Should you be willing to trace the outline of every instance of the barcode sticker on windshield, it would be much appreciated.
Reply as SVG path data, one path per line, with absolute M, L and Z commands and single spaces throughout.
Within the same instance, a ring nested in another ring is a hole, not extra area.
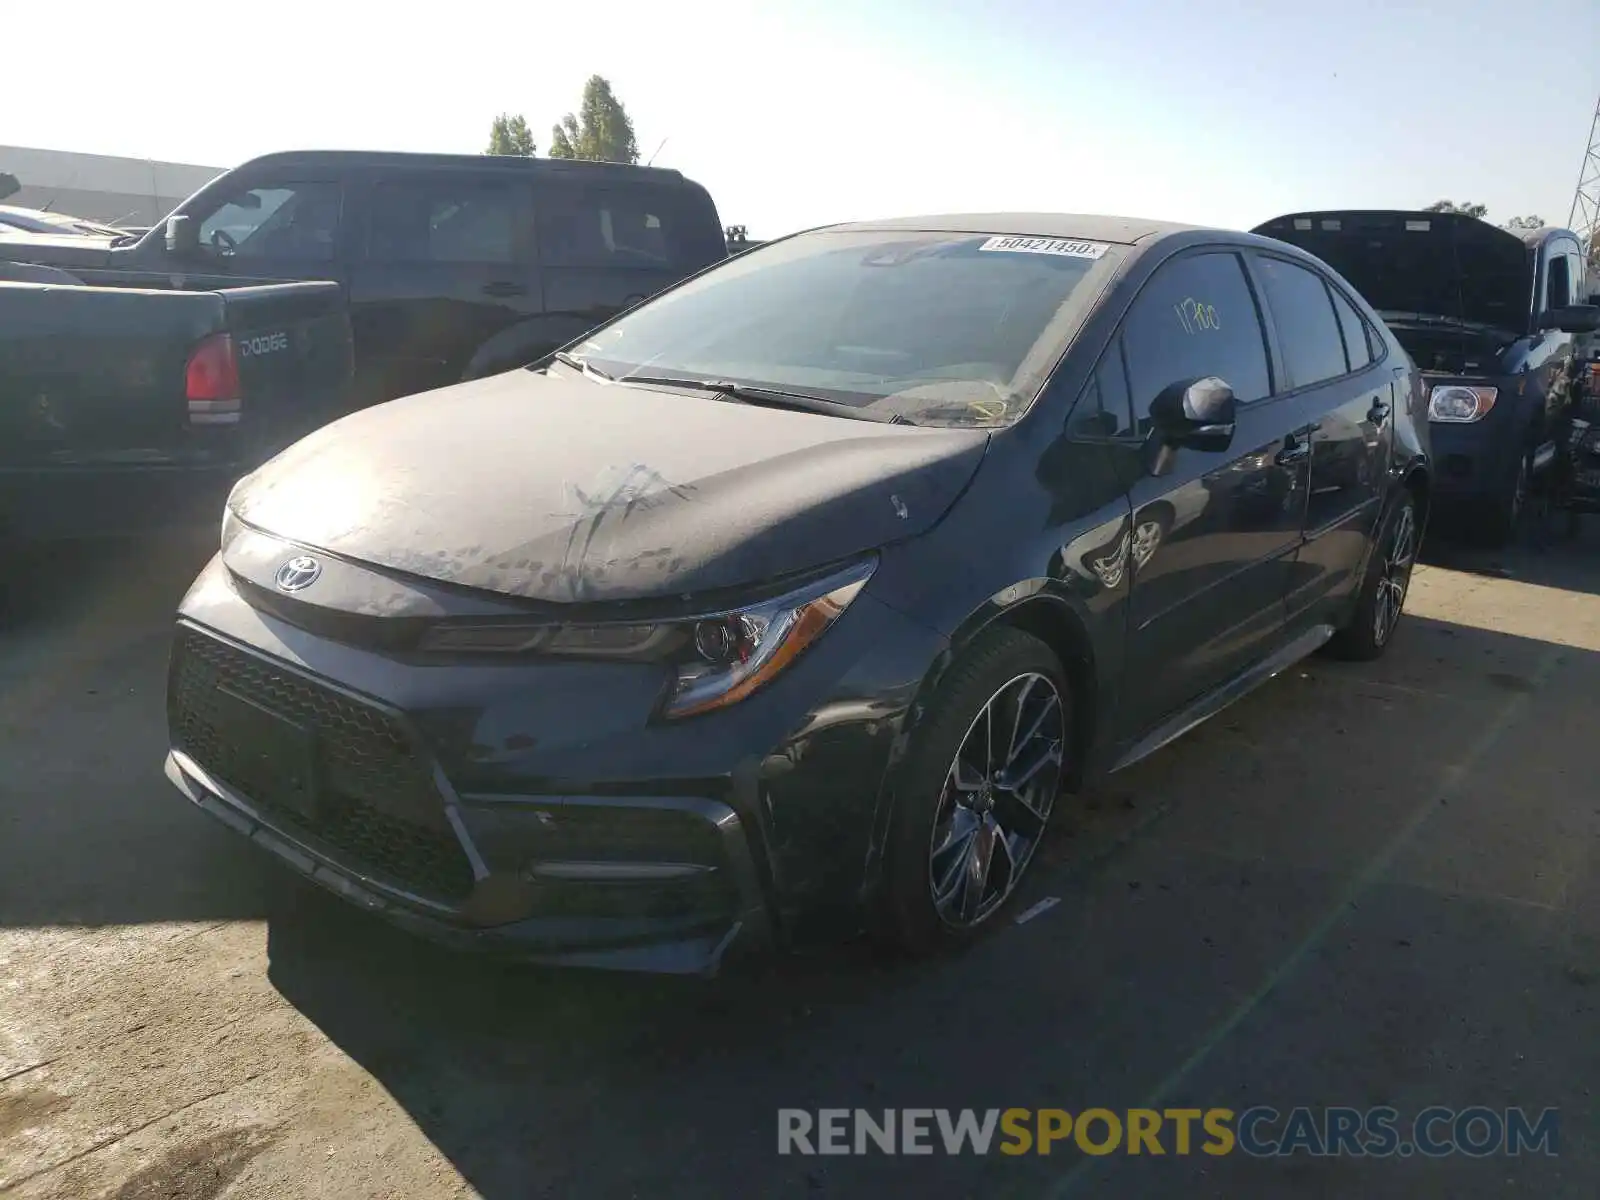
M 1094 259 L 1102 257 L 1108 249 L 1108 245 L 1077 240 L 1014 236 L 993 236 L 977 248 L 981 251 L 991 251 L 1044 254 Z

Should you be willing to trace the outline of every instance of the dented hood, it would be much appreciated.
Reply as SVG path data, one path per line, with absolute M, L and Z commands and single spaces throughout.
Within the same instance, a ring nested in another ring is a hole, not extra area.
M 520 370 L 363 409 L 304 438 L 239 483 L 229 503 L 241 520 L 261 530 L 333 554 L 427 579 L 539 601 L 582 602 L 637 599 L 740 587 L 851 556 L 924 531 L 936 523 L 970 481 L 989 436 L 981 430 L 915 428 L 745 405 L 689 394 Z

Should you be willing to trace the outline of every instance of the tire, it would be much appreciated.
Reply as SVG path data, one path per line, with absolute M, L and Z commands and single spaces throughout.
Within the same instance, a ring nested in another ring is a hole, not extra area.
M 1530 462 L 1532 454 L 1526 451 L 1518 457 L 1515 470 L 1509 472 L 1489 499 L 1488 506 L 1481 525 L 1477 527 L 1475 540 L 1485 549 L 1499 549 L 1510 543 L 1518 531 L 1527 502 L 1531 480 Z
M 971 940 L 1006 906 L 1037 850 L 1060 790 L 1073 727 L 1072 695 L 1059 659 L 1043 641 L 1016 629 L 996 628 L 981 634 L 955 661 L 935 691 L 901 768 L 886 849 L 883 888 L 872 925 L 880 940 L 899 952 L 921 957 Z M 982 764 L 990 729 L 1018 752 L 994 751 L 991 764 Z M 1010 758 L 1013 770 L 1009 787 L 999 760 Z
M 1351 620 L 1328 642 L 1328 651 L 1335 657 L 1353 661 L 1370 661 L 1379 658 L 1391 643 L 1400 619 L 1420 543 L 1420 532 L 1416 499 L 1409 490 L 1402 490 L 1385 515 L 1371 551 L 1371 556 Z

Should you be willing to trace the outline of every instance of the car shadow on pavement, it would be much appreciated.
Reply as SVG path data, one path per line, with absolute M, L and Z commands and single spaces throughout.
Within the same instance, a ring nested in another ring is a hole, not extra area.
M 173 613 L 185 589 L 213 550 L 208 537 L 82 543 L 26 554 L 11 577 L 0 623 L 0 877 L 0 926 L 133 924 L 261 917 L 272 871 L 249 846 L 180 799 L 161 771 L 167 741 L 164 692 Z
M 1086 1159 L 1068 1144 L 1052 1157 L 779 1157 L 778 1108 L 1138 1106 L 1169 1096 L 1193 1105 L 1427 1103 L 1561 1105 L 1574 1131 L 1596 1120 L 1589 1085 L 1600 1064 L 1583 1003 L 1568 896 L 1600 896 L 1592 802 L 1538 753 L 1575 735 L 1569 698 L 1600 682 L 1600 654 L 1471 626 L 1414 616 L 1384 662 L 1363 667 L 1314 657 L 1092 795 L 1055 838 L 1008 919 L 965 952 L 925 963 L 885 962 L 859 944 L 765 963 L 715 981 L 547 971 L 461 955 L 413 940 L 305 885 L 288 889 L 268 922 L 269 980 L 290 1003 L 377 1081 L 472 1187 L 489 1200 L 529 1196 L 1039 1195 Z M 1141 1196 L 1512 1195 L 1502 1166 L 1458 1158 L 1443 1164 L 1260 1163 L 1171 1158 L 1160 1164 L 1105 1160 L 1124 1185 L 1091 1194 Z M 1520 1195 L 1558 1195 L 1547 1162 L 1519 1167 Z M 1508 1038 L 1493 1032 L 1541 1011 L 1540 1033 Z M 1022 926 L 1013 917 L 1044 896 L 1060 903 Z M 1593 1149 L 1578 1148 L 1566 1168 L 1593 1169 Z
M 1600 576 L 1592 567 L 1600 555 L 1600 516 L 1586 517 L 1569 537 L 1563 514 L 1528 518 L 1514 543 L 1496 550 L 1480 548 L 1463 539 L 1430 530 L 1420 557 L 1424 563 L 1479 576 L 1508 579 L 1571 591 L 1600 594 Z

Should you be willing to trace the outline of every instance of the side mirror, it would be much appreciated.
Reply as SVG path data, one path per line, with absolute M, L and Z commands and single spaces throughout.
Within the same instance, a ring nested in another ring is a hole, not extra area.
M 1152 402 L 1150 412 L 1152 426 L 1146 445 L 1146 466 L 1150 474 L 1160 476 L 1172 470 L 1177 448 L 1184 447 L 1213 452 L 1225 450 L 1231 443 L 1235 430 L 1235 397 L 1230 385 L 1220 378 L 1212 376 L 1175 383 L 1162 390 Z
M 1150 411 L 1154 434 L 1164 444 L 1174 447 L 1186 447 L 1213 452 L 1227 449 L 1234 437 L 1236 401 L 1231 386 L 1220 378 L 1213 376 L 1175 383 L 1162 390 L 1152 402 Z
M 199 229 L 192 217 L 185 215 L 171 215 L 166 222 L 165 241 L 167 252 L 175 256 L 186 257 L 195 255 L 199 250 Z
M 166 253 L 171 254 L 177 258 L 190 258 L 200 252 L 200 228 L 191 216 L 170 216 L 166 221 Z
M 1593 304 L 1575 304 L 1547 310 L 1540 320 L 1540 331 L 1555 329 L 1563 332 L 1577 334 L 1593 333 L 1600 329 L 1600 307 Z

